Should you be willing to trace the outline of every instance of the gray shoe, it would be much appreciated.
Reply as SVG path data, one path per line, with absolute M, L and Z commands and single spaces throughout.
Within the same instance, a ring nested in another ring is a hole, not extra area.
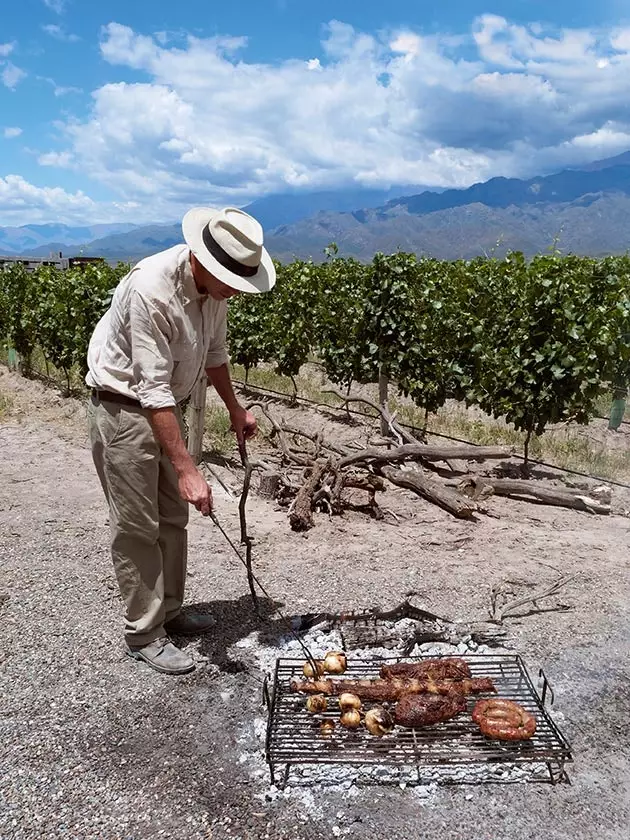
M 137 660 L 143 661 L 155 670 L 164 673 L 176 675 L 187 673 L 195 669 L 195 663 L 184 652 L 180 650 L 166 637 L 162 637 L 144 646 L 128 646 L 128 655 Z
M 169 633 L 187 636 L 188 635 L 196 635 L 204 632 L 216 625 L 216 619 L 209 614 L 191 612 L 185 613 L 181 612 L 172 619 L 164 624 L 164 629 Z

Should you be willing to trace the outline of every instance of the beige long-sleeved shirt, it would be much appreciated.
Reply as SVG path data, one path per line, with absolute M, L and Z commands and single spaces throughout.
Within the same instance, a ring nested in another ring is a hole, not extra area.
M 113 391 L 139 400 L 142 407 L 152 409 L 173 406 L 189 396 L 198 377 L 205 368 L 218 367 L 228 361 L 226 345 L 227 319 L 227 300 L 218 301 L 197 291 L 190 264 L 188 246 L 179 245 L 142 260 L 120 282 L 115 291 L 110 308 L 97 324 L 88 349 L 88 373 L 85 380 L 89 387 Z

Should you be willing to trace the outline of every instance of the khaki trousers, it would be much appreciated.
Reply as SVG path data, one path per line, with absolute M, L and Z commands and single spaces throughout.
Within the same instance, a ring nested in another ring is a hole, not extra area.
M 164 635 L 164 622 L 172 619 L 181 611 L 186 577 L 188 505 L 179 495 L 176 474 L 170 461 L 162 451 L 154 436 L 147 410 L 91 398 L 88 404 L 88 424 L 94 463 L 109 506 L 112 560 L 125 608 L 125 637 L 128 644 L 142 646 Z M 178 420 L 182 425 L 181 414 L 177 408 Z

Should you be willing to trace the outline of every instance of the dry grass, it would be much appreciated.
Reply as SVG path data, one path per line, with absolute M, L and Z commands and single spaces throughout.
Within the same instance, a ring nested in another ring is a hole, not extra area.
M 5 420 L 9 415 L 13 406 L 13 401 L 10 396 L 0 391 L 0 422 Z
M 606 431 L 606 421 L 596 420 L 588 428 L 566 423 L 548 430 L 543 436 L 533 439 L 530 446 L 530 457 L 564 468 L 580 471 L 599 477 L 623 479 L 630 478 L 630 437 L 626 437 L 621 426 L 621 434 Z M 436 414 L 430 415 L 427 424 L 428 431 L 482 445 L 504 445 L 513 447 L 517 453 L 522 453 L 526 434 L 516 431 L 503 421 L 494 419 L 475 409 L 467 409 L 458 403 L 449 403 Z M 321 392 L 331 386 L 318 365 L 310 364 L 303 367 L 299 376 L 295 378 L 298 396 L 323 404 L 334 405 L 339 401 L 333 396 Z M 279 375 L 269 368 L 250 370 L 248 384 L 290 395 L 294 390 L 290 379 Z M 424 427 L 424 412 L 404 397 L 391 396 L 390 406 L 399 421 L 420 429 Z M 353 386 L 353 392 L 377 402 L 377 386 Z M 610 408 L 610 402 L 605 396 L 598 407 L 601 415 L 606 416 Z M 236 380 L 244 381 L 244 369 L 234 366 L 233 374 Z M 625 415 L 630 420 L 630 412 Z
M 231 430 L 231 424 L 229 416 L 227 412 L 221 405 L 215 404 L 208 404 L 205 413 L 204 435 L 209 439 L 211 450 L 222 455 L 226 455 L 233 450 L 235 443 L 235 439 L 234 434 Z

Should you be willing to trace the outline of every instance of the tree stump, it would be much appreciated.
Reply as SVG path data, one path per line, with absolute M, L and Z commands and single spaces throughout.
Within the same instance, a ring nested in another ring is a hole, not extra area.
M 268 471 L 261 474 L 258 491 L 259 495 L 263 498 L 274 499 L 280 486 L 281 477 L 279 473 L 270 471 Z

